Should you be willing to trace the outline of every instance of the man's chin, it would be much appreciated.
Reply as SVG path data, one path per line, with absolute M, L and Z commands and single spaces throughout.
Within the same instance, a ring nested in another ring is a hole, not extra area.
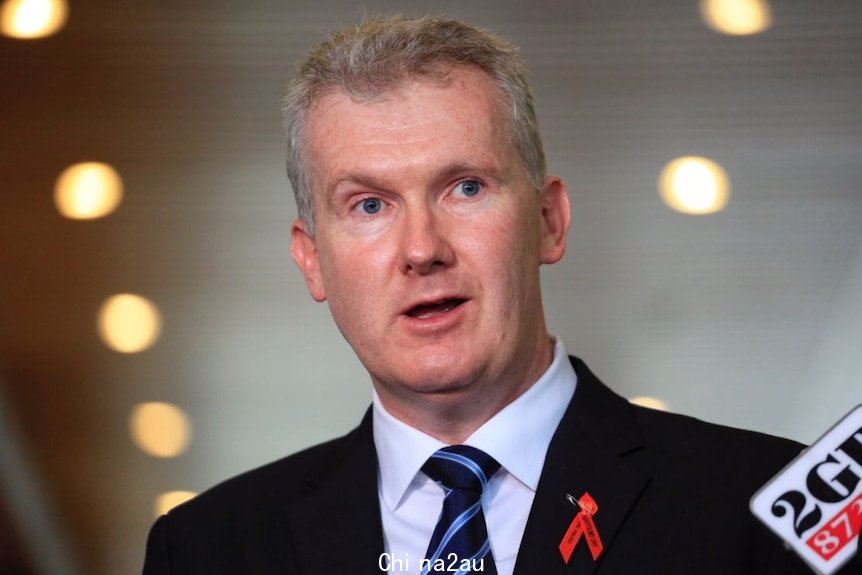
M 410 369 L 378 382 L 382 386 L 388 389 L 394 394 L 401 396 L 414 396 L 416 400 L 432 401 L 436 396 L 443 400 L 450 398 L 455 398 L 468 392 L 478 379 L 482 370 L 474 369 L 466 369 L 451 362 L 441 362 L 422 365 L 413 365 Z

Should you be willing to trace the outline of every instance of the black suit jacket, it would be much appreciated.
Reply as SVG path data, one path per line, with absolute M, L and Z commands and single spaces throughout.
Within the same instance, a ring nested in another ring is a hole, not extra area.
M 657 575 L 808 574 L 812 572 L 749 514 L 748 502 L 753 493 L 801 450 L 798 444 L 769 436 L 708 424 L 694 419 L 633 406 L 603 385 L 579 359 L 571 358 L 578 376 L 577 390 L 552 440 L 516 563 L 515 575 L 597 574 L 606 575 L 653 574 Z M 228 480 L 157 520 L 150 534 L 143 575 L 351 575 L 379 573 L 378 560 L 384 548 L 377 490 L 377 464 L 369 409 L 359 427 L 347 435 Z M 595 562 L 582 540 L 566 565 L 557 548 L 575 513 L 565 494 L 579 496 L 588 491 L 600 506 L 594 518 L 605 549 Z

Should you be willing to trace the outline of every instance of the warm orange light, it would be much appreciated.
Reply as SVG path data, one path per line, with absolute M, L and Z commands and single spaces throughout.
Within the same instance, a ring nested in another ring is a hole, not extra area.
M 728 177 L 721 166 L 708 158 L 692 156 L 676 158 L 664 167 L 659 178 L 659 193 L 664 202 L 673 209 L 687 214 L 702 215 L 717 212 L 724 208 L 729 200 L 730 188 Z
M 146 350 L 156 342 L 161 332 L 161 316 L 156 306 L 146 298 L 133 294 L 118 294 L 107 299 L 102 305 L 98 314 L 97 325 L 99 334 L 105 344 L 113 350 L 123 353 L 134 353 Z
M 187 491 L 171 491 L 157 496 L 154 508 L 156 518 L 163 515 L 176 506 L 181 504 L 191 499 L 197 495 L 195 492 Z
M 156 457 L 175 457 L 184 452 L 189 443 L 191 435 L 191 427 L 190 420 L 186 413 L 179 407 L 170 403 L 154 402 L 147 402 L 135 406 L 129 416 L 129 425 L 132 438 L 136 445 L 145 452 Z
M 708 26 L 721 33 L 731 35 L 749 35 L 761 32 L 771 27 L 772 18 L 770 6 L 767 0 L 701 0 L 700 6 L 702 18 Z
M 120 204 L 123 194 L 123 182 L 117 171 L 109 165 L 97 162 L 86 162 L 73 165 L 63 171 L 56 182 L 54 194 L 55 204 L 58 210 L 63 216 L 73 219 L 92 219 L 104 216 L 114 211 Z
M 6 0 L 0 8 L 0 30 L 4 35 L 20 39 L 35 39 L 55 34 L 65 25 L 68 15 L 68 6 L 65 0 Z
M 630 402 L 634 404 L 653 409 L 664 411 L 668 411 L 668 406 L 666 402 L 658 398 L 647 396 L 639 396 L 630 399 Z

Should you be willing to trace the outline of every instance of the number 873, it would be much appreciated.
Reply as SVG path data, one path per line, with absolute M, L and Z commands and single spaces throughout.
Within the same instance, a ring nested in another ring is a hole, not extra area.
M 827 559 L 841 549 L 858 534 L 862 525 L 862 495 L 861 495 L 842 511 L 826 526 L 818 531 L 807 541 L 807 545 L 823 558 Z

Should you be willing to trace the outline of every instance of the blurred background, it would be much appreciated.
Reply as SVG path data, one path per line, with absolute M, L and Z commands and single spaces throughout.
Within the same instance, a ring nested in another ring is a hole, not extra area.
M 146 535 L 157 513 L 225 478 L 346 431 L 358 422 L 370 400 L 368 377 L 332 323 L 326 306 L 313 303 L 289 257 L 289 226 L 296 212 L 284 169 L 279 103 L 296 61 L 329 33 L 369 13 L 448 14 L 491 29 L 518 43 L 530 70 L 550 167 L 570 184 L 574 219 L 566 259 L 543 272 L 550 327 L 618 393 L 701 418 L 810 442 L 862 399 L 862 3 L 854 0 L 497 1 L 256 1 L 112 2 L 105 0 L 5 0 L 0 7 L 0 398 L 0 574 L 115 574 L 140 572 Z

